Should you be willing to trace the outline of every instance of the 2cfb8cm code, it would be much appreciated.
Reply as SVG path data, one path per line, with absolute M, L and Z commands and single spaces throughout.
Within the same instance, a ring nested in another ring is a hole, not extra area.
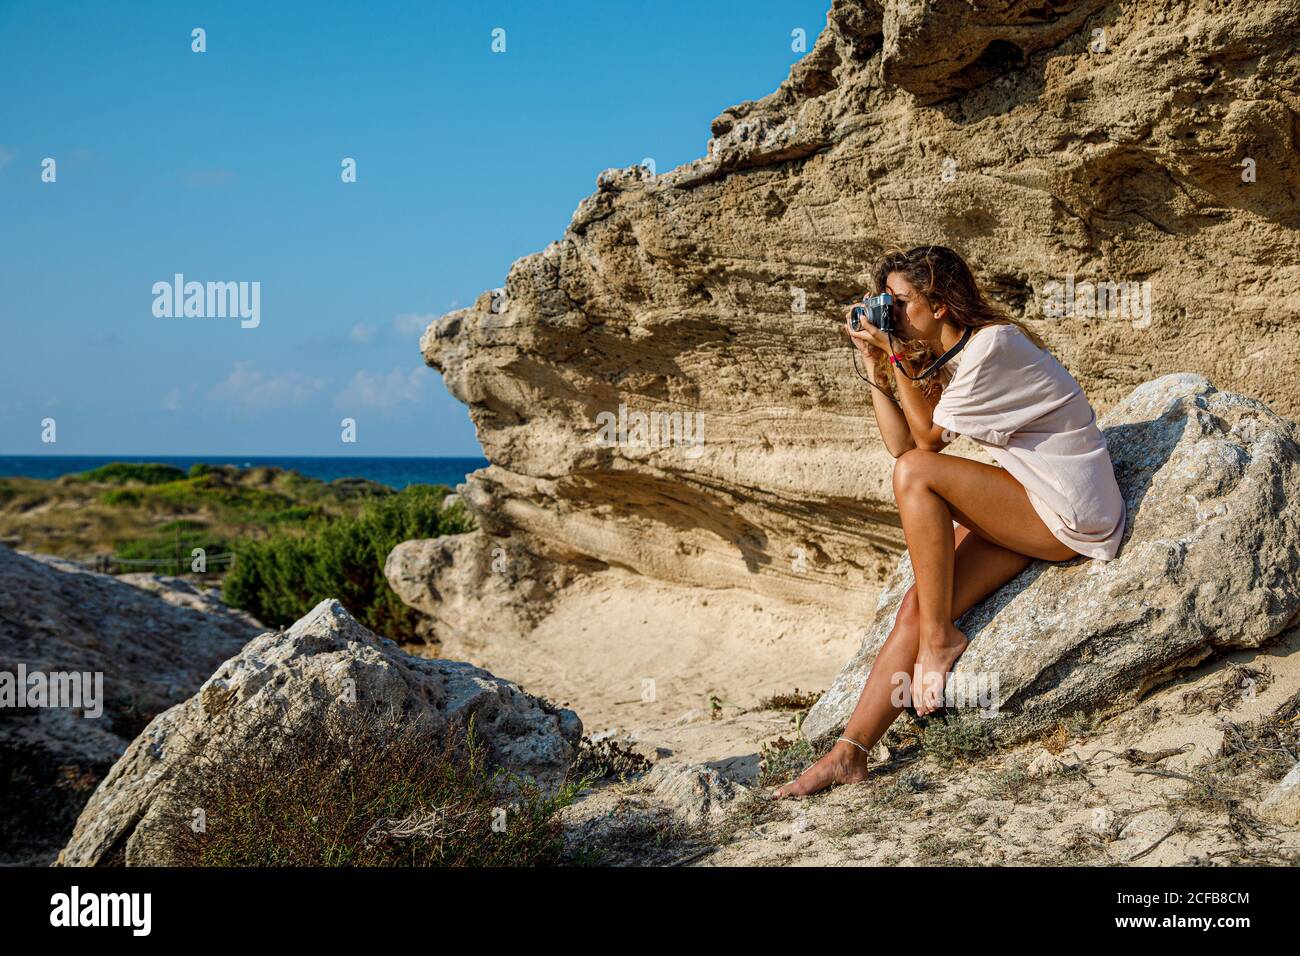
M 1204 891 L 1185 893 L 1168 891 L 1162 894 L 1141 894 L 1117 893 L 1117 902 L 1124 904 L 1136 904 L 1147 906 L 1158 904 L 1250 904 L 1249 892 L 1211 891 Z

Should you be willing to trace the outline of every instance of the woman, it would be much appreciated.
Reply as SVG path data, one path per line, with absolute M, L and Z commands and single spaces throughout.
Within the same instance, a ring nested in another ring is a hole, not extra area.
M 1032 332 L 988 303 L 964 260 L 950 248 L 928 246 L 887 255 L 874 270 L 876 292 L 893 295 L 895 332 L 892 337 L 864 321 L 856 331 L 846 322 L 849 336 L 866 361 L 876 419 L 885 446 L 896 460 L 892 483 L 916 581 L 904 597 L 889 636 L 877 654 L 855 710 L 831 751 L 794 781 L 772 793 L 774 798 L 809 795 L 832 785 L 858 782 L 866 778 L 869 751 L 903 709 L 893 697 L 900 683 L 918 715 L 930 714 L 942 705 L 945 678 L 967 646 L 967 637 L 953 624 L 964 612 L 1013 578 L 1034 560 L 1063 561 L 1082 555 L 1109 560 L 1117 554 L 1125 526 L 1125 506 L 1095 414 L 1081 388 Z M 940 453 L 945 444 L 964 434 L 988 450 L 1000 467 Z M 959 351 L 931 375 L 922 374 L 937 358 L 960 345 Z

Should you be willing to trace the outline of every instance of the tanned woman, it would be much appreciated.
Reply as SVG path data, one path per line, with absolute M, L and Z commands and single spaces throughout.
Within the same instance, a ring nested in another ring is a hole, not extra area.
M 915 579 L 901 603 L 890 634 L 876 656 L 855 709 L 831 751 L 772 797 L 801 796 L 866 778 L 870 750 L 909 702 L 921 717 L 943 706 L 945 679 L 969 643 L 954 621 L 1035 561 L 1061 562 L 1083 556 L 1105 560 L 1116 557 L 1125 528 L 1125 506 L 1095 413 L 1079 384 L 1051 355 L 1040 337 L 990 304 L 961 255 L 943 246 L 925 246 L 886 255 L 874 270 L 875 292 L 869 314 L 859 305 L 846 318 L 846 331 L 866 365 L 875 416 L 883 443 L 895 459 L 893 488 Z M 987 450 L 998 466 L 941 453 L 957 436 L 966 436 Z

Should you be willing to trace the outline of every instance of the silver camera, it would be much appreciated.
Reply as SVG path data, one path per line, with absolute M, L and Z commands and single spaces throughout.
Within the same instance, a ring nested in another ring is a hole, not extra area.
M 895 299 L 889 292 L 864 299 L 863 303 L 853 306 L 850 315 L 850 326 L 855 331 L 862 330 L 862 322 L 867 322 L 884 332 L 891 333 L 898 331 L 894 321 L 893 309 Z

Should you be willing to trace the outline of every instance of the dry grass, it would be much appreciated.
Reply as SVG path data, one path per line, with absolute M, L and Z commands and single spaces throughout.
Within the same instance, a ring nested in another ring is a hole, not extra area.
M 190 743 L 185 775 L 172 780 L 165 818 L 141 835 L 141 857 L 150 863 L 181 866 L 468 866 L 549 865 L 558 861 L 564 844 L 558 811 L 574 798 L 574 786 L 549 796 L 531 781 L 489 769 L 471 728 L 439 738 L 425 720 L 336 706 L 327 708 L 316 732 L 283 737 L 267 747 L 212 754 Z M 195 809 L 203 810 L 204 827 L 198 833 L 193 826 Z

